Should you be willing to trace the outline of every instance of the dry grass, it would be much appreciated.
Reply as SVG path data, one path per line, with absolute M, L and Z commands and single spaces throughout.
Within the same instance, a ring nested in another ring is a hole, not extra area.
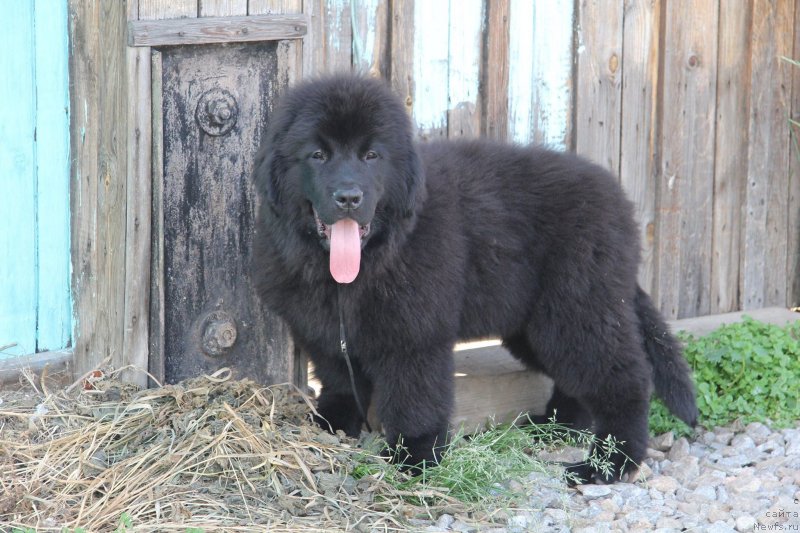
M 0 405 L 0 523 L 10 529 L 112 531 L 119 526 L 121 517 L 132 525 L 126 531 L 273 531 L 406 530 L 406 518 L 436 512 L 429 507 L 416 507 L 407 503 L 407 496 L 384 480 L 380 471 L 357 480 L 349 475 L 356 466 L 380 459 L 367 456 L 348 438 L 327 434 L 309 422 L 313 406 L 306 397 L 286 386 L 262 387 L 250 381 L 233 381 L 225 371 L 177 384 L 141 391 L 102 374 L 60 392 L 50 392 L 38 386 L 30 400 L 6 401 Z M 438 500 L 452 513 L 460 504 L 443 495 Z M 432 494 L 412 494 L 430 503 Z

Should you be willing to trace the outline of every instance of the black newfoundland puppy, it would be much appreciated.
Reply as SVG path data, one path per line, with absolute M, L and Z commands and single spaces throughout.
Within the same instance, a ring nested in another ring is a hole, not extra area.
M 568 422 L 590 416 L 596 436 L 623 441 L 609 479 L 584 464 L 569 467 L 582 480 L 609 482 L 621 477 L 645 457 L 648 437 L 648 410 L 652 389 L 675 414 L 692 426 L 697 414 L 689 370 L 680 349 L 648 296 L 636 284 L 640 246 L 630 204 L 614 177 L 601 168 L 572 154 L 482 141 L 450 141 L 416 144 L 404 105 L 382 81 L 345 75 L 308 82 L 291 89 L 276 106 L 255 165 L 255 179 L 261 200 L 254 258 L 255 280 L 265 303 L 287 321 L 297 343 L 309 353 L 323 388 L 317 405 L 325 426 L 357 436 L 364 421 L 364 407 L 374 403 L 389 444 L 402 443 L 393 457 L 409 466 L 438 459 L 438 447 L 445 443 L 453 399 L 453 346 L 457 340 L 500 336 L 513 355 L 553 378 L 558 390 L 553 399 L 562 405 Z

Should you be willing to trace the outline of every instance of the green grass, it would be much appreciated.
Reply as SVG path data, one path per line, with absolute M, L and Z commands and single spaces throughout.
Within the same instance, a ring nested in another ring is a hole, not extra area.
M 465 503 L 480 503 L 495 498 L 513 498 L 514 494 L 504 487 L 509 480 L 527 477 L 531 472 L 542 472 L 557 477 L 561 473 L 560 469 L 538 457 L 541 452 L 568 446 L 588 449 L 594 442 L 598 445 L 586 460 L 602 472 L 608 472 L 611 466 L 609 455 L 618 450 L 617 443 L 612 439 L 596 443 L 596 438 L 589 432 L 572 430 L 556 423 L 540 424 L 530 424 L 527 420 L 521 419 L 524 423 L 499 425 L 472 436 L 455 435 L 438 465 L 425 467 L 421 475 L 410 477 L 400 472 L 397 467 L 382 461 L 366 461 L 358 466 L 351 474 L 358 479 L 367 475 L 380 475 L 398 490 L 406 495 L 406 499 L 415 504 L 427 504 L 426 499 L 437 500 L 443 494 Z
M 699 338 L 682 334 L 686 357 L 693 370 L 696 385 L 700 425 L 710 428 L 729 424 L 736 420 L 746 423 L 757 421 L 770 423 L 777 428 L 793 425 L 800 417 L 800 327 L 796 324 L 783 327 L 763 323 L 746 317 L 742 322 L 726 325 L 704 337 Z M 660 402 L 654 401 L 651 409 L 650 426 L 652 432 L 657 434 L 672 430 L 680 434 L 691 433 L 687 426 L 670 415 Z

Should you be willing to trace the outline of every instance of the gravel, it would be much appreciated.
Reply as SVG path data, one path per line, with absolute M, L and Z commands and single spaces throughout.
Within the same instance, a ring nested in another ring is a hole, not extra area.
M 620 483 L 612 485 L 586 485 L 568 489 L 564 484 L 541 473 L 533 473 L 526 479 L 509 481 L 506 485 L 516 492 L 522 491 L 523 505 L 517 500 L 512 509 L 498 510 L 506 515 L 504 527 L 471 525 L 469 517 L 442 515 L 436 520 L 417 523 L 422 531 L 474 531 L 482 533 L 520 533 L 530 531 L 582 532 L 668 532 L 691 531 L 719 533 L 753 531 L 800 531 L 800 428 L 773 430 L 760 422 L 744 426 L 725 427 L 699 431 L 692 440 L 667 434 L 651 438 L 651 447 L 636 484 Z

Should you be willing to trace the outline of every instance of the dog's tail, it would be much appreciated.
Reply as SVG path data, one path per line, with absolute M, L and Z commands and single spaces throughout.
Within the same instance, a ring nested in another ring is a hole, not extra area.
M 653 377 L 656 394 L 673 414 L 691 426 L 696 425 L 698 414 L 695 397 L 695 391 L 691 376 L 691 369 L 683 356 L 680 344 L 671 332 L 650 298 L 641 288 L 637 287 L 635 306 L 639 321 L 645 349 L 653 368 Z

